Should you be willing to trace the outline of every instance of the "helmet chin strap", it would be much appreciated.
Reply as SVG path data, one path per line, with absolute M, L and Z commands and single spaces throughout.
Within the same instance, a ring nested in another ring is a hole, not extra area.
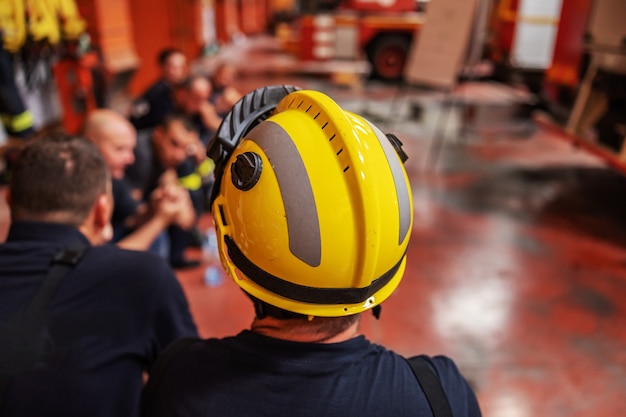
M 244 292 L 253 302 L 256 318 L 259 320 L 269 316 L 279 319 L 302 319 L 307 318 L 310 322 L 314 316 L 308 316 L 301 314 L 288 311 L 271 305 L 260 300 L 244 291 Z M 380 319 L 382 309 L 382 305 L 379 304 L 371 309 L 372 313 L 376 320 Z
M 269 316 L 274 318 L 281 319 L 300 319 L 307 318 L 308 316 L 301 314 L 288 311 L 271 305 L 258 299 L 245 291 L 244 292 L 252 301 L 254 306 L 256 318 L 258 319 L 262 319 Z
M 291 300 L 312 304 L 329 305 L 351 305 L 363 303 L 370 297 L 376 293 L 393 279 L 406 256 L 406 250 L 397 263 L 386 272 L 372 281 L 369 286 L 361 288 L 316 288 L 297 284 L 273 275 L 259 267 L 249 259 L 245 255 L 229 235 L 225 235 L 224 240 L 228 255 L 234 265 L 252 282 L 268 291 Z

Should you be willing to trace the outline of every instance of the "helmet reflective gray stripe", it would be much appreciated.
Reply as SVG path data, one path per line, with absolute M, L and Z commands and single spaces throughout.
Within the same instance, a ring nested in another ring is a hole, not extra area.
M 403 174 L 404 170 L 397 152 L 384 133 L 369 121 L 367 122 L 376 134 L 385 154 L 393 176 L 398 201 L 399 219 L 399 231 L 398 244 L 402 243 L 408 234 L 411 221 L 411 215 L 409 189 L 408 185 Z
M 319 266 L 321 262 L 321 241 L 319 220 L 313 192 L 306 169 L 298 150 L 287 132 L 279 125 L 269 120 L 257 126 L 247 135 L 246 139 L 255 142 L 264 152 L 268 158 L 276 175 L 286 214 L 290 250 L 294 256 L 313 267 Z

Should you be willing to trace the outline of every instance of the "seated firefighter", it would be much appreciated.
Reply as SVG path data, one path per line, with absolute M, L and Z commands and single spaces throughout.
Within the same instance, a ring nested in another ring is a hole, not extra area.
M 222 121 L 221 117 L 219 117 L 215 108 L 209 101 L 212 90 L 211 83 L 208 78 L 200 75 L 196 75 L 188 78 L 183 82 L 176 86 L 173 93 L 174 101 L 177 111 L 186 114 L 194 125 L 198 133 L 199 137 L 205 148 Z
M 187 59 L 183 52 L 175 48 L 166 48 L 161 51 L 157 58 L 158 64 L 160 71 L 160 77 L 144 92 L 134 102 L 131 109 L 130 120 L 134 127 L 139 130 L 148 128 L 152 128 L 160 123 L 167 114 L 172 113 L 175 109 L 175 104 L 173 100 L 173 88 L 184 81 L 189 75 Z
M 126 169 L 125 178 L 138 195 L 141 201 L 148 202 L 153 192 L 165 183 L 179 183 L 183 168 L 188 168 L 186 175 L 194 172 L 195 167 L 187 164 L 190 157 L 196 156 L 206 158 L 204 148 L 192 123 L 184 114 L 172 113 L 166 117 L 153 131 L 141 131 L 138 136 L 134 154 L 134 162 Z M 186 258 L 185 251 L 191 243 L 191 237 L 188 227 L 181 227 L 175 224 L 168 228 L 170 264 L 176 268 L 189 268 L 199 266 L 199 261 Z
M 174 96 L 177 109 L 180 113 L 185 115 L 192 124 L 203 146 L 198 146 L 199 153 L 188 158 L 177 170 L 180 183 L 188 189 L 196 210 L 196 215 L 199 216 L 205 212 L 206 208 L 207 197 L 210 193 L 213 181 L 212 172 L 214 165 L 213 161 L 206 157 L 206 148 L 210 139 L 223 121 L 217 114 L 213 105 L 208 101 L 211 91 L 211 84 L 207 77 L 196 75 L 189 78 L 174 89 Z
M 208 410 L 219 416 L 260 415 L 287 416 L 431 416 L 431 407 L 445 412 L 435 416 L 481 416 L 475 394 L 450 358 L 418 356 L 409 360 L 367 340 L 359 331 L 360 314 L 372 310 L 378 316 L 380 305 L 395 291 L 404 273 L 413 217 L 411 189 L 403 163 L 406 157 L 396 136 L 386 135 L 362 117 L 346 111 L 323 93 L 299 90 L 289 86 L 275 86 L 253 91 L 237 103 L 208 147 L 208 156 L 216 161 L 216 191 L 212 205 L 220 257 L 229 274 L 253 302 L 256 314 L 250 329 L 228 338 L 192 339 L 176 343 L 164 353 L 146 387 L 143 399 L 143 416 L 200 416 Z
M 126 249 L 149 250 L 167 257 L 170 253 L 160 253 L 165 244 L 158 245 L 163 241 L 163 234 L 169 226 L 176 225 L 186 228 L 192 227 L 195 221 L 194 209 L 188 192 L 178 184 L 175 178 L 171 181 L 161 180 L 159 186 L 151 192 L 149 201 L 143 202 L 135 195 L 125 175 L 126 168 L 135 162 L 134 153 L 137 133 L 131 123 L 119 113 L 108 109 L 99 109 L 90 113 L 85 123 L 85 136 L 97 145 L 103 156 L 111 173 L 114 202 L 112 221 L 114 232 L 113 242 Z
M 237 69 L 232 63 L 224 61 L 222 62 L 216 67 L 211 76 L 212 89 L 210 97 L 210 102 L 214 105 L 218 115 L 221 117 L 226 115 L 237 101 L 241 99 L 242 95 L 235 86 L 237 78 Z
M 112 209 L 111 178 L 105 162 L 95 145 L 82 138 L 46 137 L 28 142 L 14 164 L 8 198 L 12 221 L 6 242 L 0 245 L 0 413 L 3 417 L 20 416 L 106 417 L 137 416 L 145 372 L 150 370 L 157 356 L 172 341 L 197 334 L 184 294 L 174 274 L 164 261 L 147 252 L 130 251 L 106 244 L 112 237 L 110 218 Z

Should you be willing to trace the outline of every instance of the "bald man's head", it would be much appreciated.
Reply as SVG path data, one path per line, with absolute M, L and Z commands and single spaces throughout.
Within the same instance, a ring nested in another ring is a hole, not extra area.
M 118 179 L 123 178 L 126 167 L 134 163 L 134 150 L 136 143 L 136 131 L 130 122 L 120 114 L 114 111 L 107 109 L 99 109 L 91 112 L 86 121 L 84 135 L 98 146 L 111 172 L 112 177 Z

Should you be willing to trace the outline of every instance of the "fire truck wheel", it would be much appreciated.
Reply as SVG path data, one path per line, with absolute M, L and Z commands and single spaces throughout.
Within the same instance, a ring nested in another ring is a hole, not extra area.
M 400 79 L 402 77 L 405 61 L 410 49 L 411 39 L 406 36 L 393 34 L 395 35 L 384 35 L 377 38 L 371 43 L 367 49 L 368 60 L 372 66 L 372 73 L 373 77 L 391 81 Z

